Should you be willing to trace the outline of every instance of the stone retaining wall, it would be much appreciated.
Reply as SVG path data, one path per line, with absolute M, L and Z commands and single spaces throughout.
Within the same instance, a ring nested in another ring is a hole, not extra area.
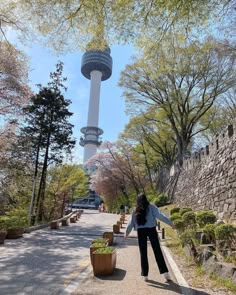
M 216 212 L 219 218 L 236 222 L 236 120 L 232 125 L 228 126 L 222 133 L 214 138 L 210 145 L 206 146 L 186 160 L 184 162 L 183 166 L 176 189 L 174 199 L 175 203 L 181 206 L 189 206 L 196 210 L 211 209 Z

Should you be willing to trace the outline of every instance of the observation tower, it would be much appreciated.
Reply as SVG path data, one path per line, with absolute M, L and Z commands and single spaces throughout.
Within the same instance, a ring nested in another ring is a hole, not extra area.
M 100 90 L 101 82 L 109 79 L 112 73 L 112 58 L 110 55 L 110 48 L 106 47 L 104 50 L 100 50 L 88 49 L 84 54 L 82 58 L 81 71 L 84 77 L 90 80 L 90 93 L 87 123 L 86 127 L 80 128 L 83 135 L 80 139 L 80 145 L 84 147 L 84 154 L 83 163 L 87 162 L 92 156 L 96 154 L 98 146 L 102 143 L 100 139 L 100 135 L 103 134 L 103 130 L 98 127 L 99 115 L 99 110 Z

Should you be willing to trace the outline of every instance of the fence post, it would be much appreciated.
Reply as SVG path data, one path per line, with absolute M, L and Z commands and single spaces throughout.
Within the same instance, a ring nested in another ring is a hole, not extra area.
M 165 239 L 165 228 L 162 228 L 162 239 Z
M 159 231 L 160 229 L 160 222 L 158 220 L 157 225 Z

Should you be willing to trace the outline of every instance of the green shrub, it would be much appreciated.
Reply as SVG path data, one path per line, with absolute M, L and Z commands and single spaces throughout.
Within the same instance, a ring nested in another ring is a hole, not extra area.
M 97 243 L 107 243 L 108 241 L 109 240 L 101 237 L 99 238 L 98 238 L 94 240 L 91 242 L 92 244 Z
M 90 246 L 90 248 L 92 248 L 105 247 L 103 248 L 107 247 L 107 244 L 106 243 L 92 243 Z
M 175 213 L 171 215 L 170 218 L 172 222 L 177 219 L 181 219 L 181 215 L 179 213 Z
M 168 202 L 168 198 L 167 194 L 163 193 L 159 194 L 157 198 L 154 200 L 154 204 L 158 207 L 160 207 L 166 205 Z
M 98 249 L 94 252 L 92 253 L 99 254 L 111 254 L 114 250 L 116 248 L 110 247 L 106 247 L 104 248 L 100 248 Z
M 194 212 L 192 211 L 189 211 L 185 212 L 182 216 L 182 218 L 186 227 L 191 228 L 196 228 L 196 216 Z
M 193 246 L 195 249 L 195 245 L 194 241 L 196 236 L 196 232 L 195 230 L 187 229 L 189 230 L 185 230 L 180 236 L 180 238 L 183 248 L 185 245 L 189 245 L 192 249 Z
M 157 195 L 153 194 L 148 194 L 148 198 L 149 202 L 154 203 L 157 198 Z
M 0 230 L 5 229 L 7 229 L 7 224 L 9 221 L 9 217 L 5 216 L 0 216 Z
M 175 207 L 170 210 L 170 215 L 171 215 L 175 213 L 179 213 L 180 209 L 179 207 Z
M 193 211 L 192 208 L 188 207 L 187 207 L 180 208 L 180 212 L 179 210 L 180 215 L 182 215 L 187 212 Z
M 203 229 L 203 233 L 205 234 L 207 239 L 211 241 L 213 243 L 215 243 L 216 240 L 215 235 L 215 231 L 216 225 L 214 224 L 207 224 Z
M 9 228 L 26 227 L 28 223 L 27 212 L 25 209 L 19 208 L 14 208 L 12 209 L 6 213 L 6 227 Z
M 175 219 L 173 222 L 173 223 L 175 226 L 177 231 L 180 233 L 184 232 L 185 229 L 185 225 L 183 220 L 181 219 L 183 218 L 178 218 L 180 219 Z
M 203 211 L 198 211 L 196 214 L 197 223 L 198 223 L 201 228 L 208 224 L 214 224 L 216 221 L 216 217 L 213 211 L 209 210 L 201 210 Z
M 225 240 L 234 239 L 235 237 L 236 229 L 233 225 L 227 224 L 220 224 L 215 227 L 215 236 L 217 240 Z

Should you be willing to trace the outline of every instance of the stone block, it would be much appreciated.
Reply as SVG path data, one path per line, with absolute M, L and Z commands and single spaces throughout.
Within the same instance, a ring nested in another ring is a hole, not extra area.
M 232 278 L 233 275 L 236 270 L 236 266 L 235 268 L 234 264 L 230 263 L 221 263 L 221 272 L 219 274 L 220 277 L 226 279 Z

